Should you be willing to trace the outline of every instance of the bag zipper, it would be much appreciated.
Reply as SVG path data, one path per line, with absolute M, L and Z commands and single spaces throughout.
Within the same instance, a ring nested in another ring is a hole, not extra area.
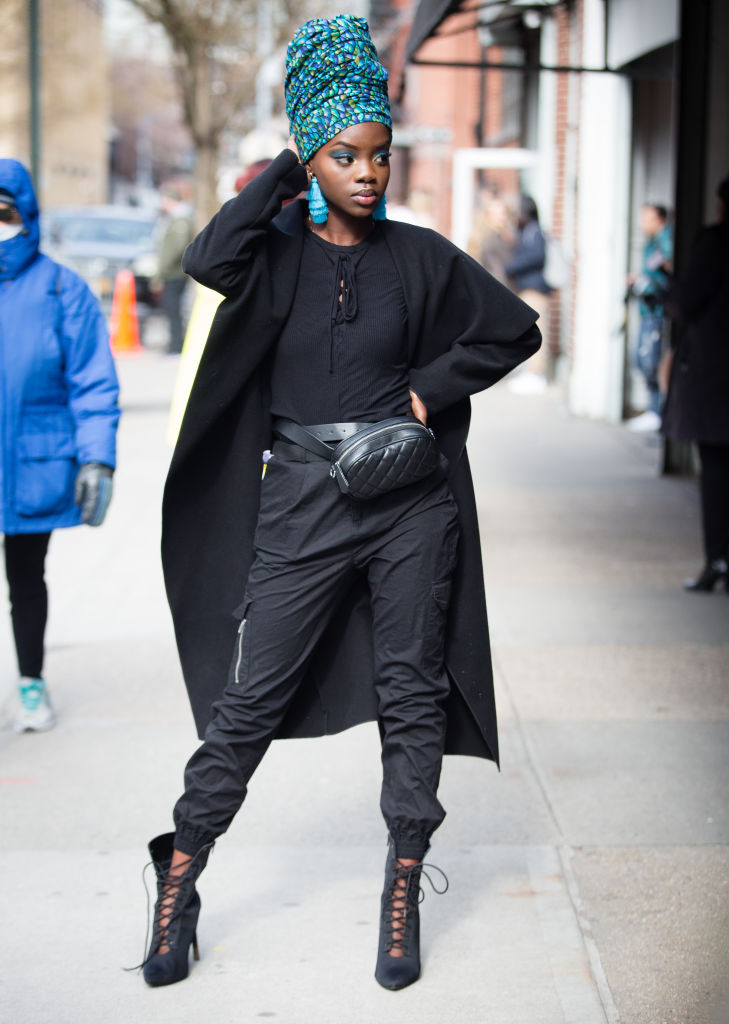
M 367 435 L 347 449 L 346 453 L 347 457 L 351 457 L 358 449 L 362 445 L 370 443 L 373 438 L 377 438 L 378 434 L 391 432 L 397 429 L 397 425 L 390 425 L 386 427 L 380 427 L 367 433 Z M 420 424 L 431 436 L 434 440 L 434 434 L 427 426 Z M 333 464 L 338 465 L 340 458 Z M 399 424 L 402 425 L 409 425 L 407 424 Z

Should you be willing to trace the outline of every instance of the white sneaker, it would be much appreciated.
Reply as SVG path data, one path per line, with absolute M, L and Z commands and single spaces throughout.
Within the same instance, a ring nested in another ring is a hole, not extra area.
M 55 715 L 50 701 L 46 682 L 42 678 L 22 677 L 19 683 L 19 692 L 21 707 L 14 724 L 15 732 L 20 733 L 28 731 L 47 731 L 55 725 Z
M 508 390 L 512 393 L 520 395 L 524 395 L 541 394 L 546 390 L 547 384 L 545 377 L 530 371 L 523 371 L 514 376 L 508 383 Z
M 648 410 L 640 415 L 629 420 L 627 424 L 627 429 L 632 432 L 654 432 L 659 430 L 662 421 L 660 416 L 652 410 Z

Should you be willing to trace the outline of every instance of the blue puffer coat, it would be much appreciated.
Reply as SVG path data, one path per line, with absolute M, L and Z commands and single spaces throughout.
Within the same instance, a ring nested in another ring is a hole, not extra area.
M 115 442 L 118 419 L 118 387 L 105 321 L 96 299 L 79 276 L 39 253 L 38 206 L 29 174 L 17 160 L 0 159 L 0 188 L 11 193 L 25 225 L 22 234 L 0 244 L 0 532 L 10 535 L 46 531 L 80 524 L 81 516 L 72 494 L 79 465 L 94 461 L 115 467 Z

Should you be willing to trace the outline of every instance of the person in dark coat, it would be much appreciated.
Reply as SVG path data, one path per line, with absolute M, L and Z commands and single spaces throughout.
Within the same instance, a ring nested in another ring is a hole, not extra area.
M 58 265 L 39 251 L 39 212 L 30 174 L 17 160 L 1 159 L 0 164 L 0 494 L 0 533 L 4 534 L 5 569 L 8 582 L 12 625 L 20 676 L 18 687 L 20 706 L 14 725 L 17 732 L 41 732 L 53 727 L 56 717 L 43 671 L 48 595 L 43 574 L 52 530 L 82 524 L 101 525 L 111 498 L 118 416 L 118 387 L 105 321 L 98 302 L 82 279 L 68 268 Z
M 443 751 L 498 759 L 496 722 L 476 509 L 465 446 L 470 410 L 468 396 L 496 382 L 539 347 L 536 313 L 433 230 L 383 220 L 392 132 L 385 77 L 363 19 L 344 15 L 305 23 L 288 50 L 286 94 L 293 143 L 215 216 L 186 252 L 183 267 L 193 278 L 225 295 L 212 327 L 184 418 L 166 484 L 163 513 L 163 565 L 183 671 L 203 744 L 187 765 L 184 791 L 174 810 L 175 830 L 149 843 L 159 882 L 154 932 L 143 975 L 150 985 L 170 984 L 186 977 L 200 906 L 194 885 L 214 841 L 225 831 L 244 799 L 248 782 L 272 738 L 329 734 L 367 720 L 378 720 L 382 738 L 382 809 L 389 835 L 376 979 L 387 988 L 402 988 L 420 975 L 417 898 L 424 854 L 445 813 L 436 797 Z M 331 462 L 291 436 L 290 423 L 304 425 L 331 443 L 363 425 L 393 417 L 430 424 L 442 454 L 430 476 L 365 502 L 341 494 L 330 473 Z M 310 184 L 308 197 L 281 207 Z
M 695 442 L 698 447 L 701 466 L 700 484 L 705 565 L 699 575 L 684 582 L 685 589 L 695 592 L 711 592 L 719 582 L 729 592 L 729 179 L 728 175 L 717 188 L 719 223 L 701 229 L 676 293 L 677 312 L 683 321 L 683 329 L 673 360 L 661 432 L 668 438 Z
M 537 204 L 531 196 L 522 195 L 519 202 L 518 231 L 513 253 L 505 265 L 505 271 L 519 297 L 538 312 L 543 337 L 549 338 L 548 318 L 552 291 L 544 276 L 544 270 L 547 252 L 545 236 L 540 224 Z M 519 394 L 531 394 L 544 392 L 547 381 L 547 351 L 545 345 L 528 362 L 509 384 L 510 390 Z
M 184 338 L 183 301 L 187 278 L 182 269 L 181 258 L 194 233 L 193 222 L 189 206 L 175 188 L 167 188 L 162 194 L 160 205 L 164 218 L 158 245 L 158 264 L 157 275 L 162 283 L 162 306 L 169 325 L 169 339 L 167 353 L 180 354 L 183 348 Z

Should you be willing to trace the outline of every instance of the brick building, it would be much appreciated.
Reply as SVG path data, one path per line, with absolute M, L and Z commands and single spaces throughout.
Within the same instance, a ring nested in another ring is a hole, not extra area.
M 642 241 L 636 224 L 643 202 L 660 202 L 676 213 L 676 267 L 679 271 L 699 223 L 713 218 L 713 189 L 729 167 L 729 67 L 720 50 L 729 33 L 729 5 L 718 0 L 511 0 L 476 5 L 469 0 L 421 0 L 410 13 L 402 0 L 380 1 L 371 10 L 379 45 L 391 69 L 392 93 L 396 98 L 397 187 L 402 194 L 417 186 L 431 189 L 435 226 L 465 247 L 473 214 L 479 174 L 508 192 L 518 185 L 537 199 L 543 225 L 559 239 L 571 260 L 571 282 L 553 298 L 549 344 L 561 357 L 556 367 L 572 412 L 617 421 L 644 401 L 640 381 L 630 372 L 624 298 L 627 272 L 636 266 Z

